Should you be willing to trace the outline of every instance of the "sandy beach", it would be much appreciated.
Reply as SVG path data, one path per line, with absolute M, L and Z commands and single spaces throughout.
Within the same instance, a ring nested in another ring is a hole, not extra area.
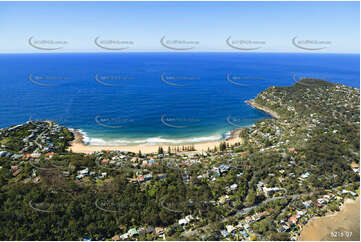
M 147 145 L 146 144 L 134 145 L 112 146 L 108 146 L 88 145 L 84 144 L 83 140 L 83 136 L 80 132 L 76 130 L 72 130 L 75 138 L 68 150 L 77 153 L 91 153 L 97 151 L 107 150 L 111 151 L 118 150 L 138 153 L 140 151 L 145 154 L 150 153 L 158 152 L 159 147 L 162 147 L 164 151 L 167 151 L 169 146 L 172 149 L 179 147 L 190 145 L 194 145 L 195 150 L 200 152 L 202 151 L 206 151 L 215 147 L 219 147 L 220 142 L 226 142 L 230 145 L 237 143 L 243 143 L 243 140 L 239 136 L 241 129 L 236 129 L 231 132 L 231 137 L 225 140 L 211 141 L 207 142 L 203 142 L 188 144 L 181 144 L 177 145 L 171 144 Z M 254 102 L 254 100 L 249 100 L 245 102 L 252 107 L 263 111 L 267 113 L 278 120 L 280 117 L 277 113 L 273 111 L 259 105 Z
M 340 209 L 340 211 L 323 217 L 317 217 L 313 218 L 306 224 L 301 233 L 298 239 L 300 241 L 359 241 L 360 239 L 360 200 L 359 196 L 356 200 L 348 199 L 346 200 Z
M 97 151 L 107 150 L 111 151 L 118 150 L 132 152 L 137 153 L 140 151 L 145 154 L 149 153 L 158 152 L 158 148 L 162 147 L 164 151 L 167 151 L 169 146 L 172 149 L 177 147 L 181 148 L 182 146 L 193 145 L 196 150 L 200 152 L 203 151 L 207 151 L 209 147 L 209 149 L 213 149 L 215 147 L 219 147 L 220 142 L 226 142 L 230 145 L 237 143 L 243 143 L 243 139 L 239 137 L 239 133 L 241 129 L 232 130 L 230 139 L 224 140 L 204 142 L 189 144 L 181 144 L 177 145 L 171 144 L 147 145 L 143 144 L 137 145 L 111 146 L 105 146 L 85 145 L 83 141 L 83 136 L 80 132 L 76 130 L 72 130 L 75 138 L 72 142 L 68 150 L 77 153 L 91 153 Z

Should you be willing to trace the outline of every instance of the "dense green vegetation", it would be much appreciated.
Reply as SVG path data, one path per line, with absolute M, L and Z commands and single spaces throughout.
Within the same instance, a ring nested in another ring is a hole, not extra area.
M 251 224 L 247 231 L 252 234 L 248 239 L 288 240 L 290 233 L 277 231 L 281 220 L 287 220 L 290 214 L 295 214 L 295 210 L 304 210 L 303 202 L 310 199 L 314 204 L 322 196 L 332 193 L 343 198 L 352 195 L 341 193 L 345 189 L 359 192 L 359 174 L 352 169 L 351 164 L 359 164 L 360 135 L 359 90 L 319 80 L 306 79 L 290 87 L 271 87 L 259 94 L 255 100 L 257 104 L 277 112 L 282 119 L 264 119 L 241 131 L 244 143 L 230 146 L 225 142 L 204 154 L 187 155 L 179 151 L 193 151 L 195 146 L 186 146 L 173 150 L 168 148 L 167 152 L 160 147 L 158 154 L 136 154 L 128 152 L 99 152 L 87 155 L 65 151 L 74 135 L 67 129 L 48 122 L 30 123 L 13 130 L 3 129 L 0 134 L 1 149 L 15 154 L 40 153 L 37 157 L 15 157 L 6 155 L 0 157 L 0 240 L 80 240 L 86 237 L 96 240 L 105 240 L 125 233 L 133 228 L 164 227 L 167 240 L 219 240 L 223 238 L 220 232 L 227 225 L 245 225 L 245 217 L 265 212 L 265 216 Z M 328 210 L 337 211 L 340 200 L 333 200 L 327 206 L 311 207 L 312 215 L 324 215 Z M 177 221 L 191 214 L 196 222 L 182 226 Z M 160 239 L 156 233 L 146 233 L 137 239 L 150 240 Z M 282 188 L 268 197 L 259 185 L 268 188 Z M 79 171 L 86 168 L 95 174 L 79 178 Z M 31 145 L 22 140 L 36 132 Z M 48 142 L 55 144 L 49 151 L 43 151 Z M 22 172 L 16 175 L 12 172 L 20 168 Z M 200 233 L 184 235 L 189 230 Z M 143 177 L 150 174 L 152 178 L 145 181 Z M 235 240 L 238 235 L 232 234 L 229 238 Z M 30 147 L 25 153 L 24 146 Z M 50 151 L 55 154 L 46 155 Z M 298 229 L 294 225 L 293 232 Z M 119 161 L 120 165 L 113 164 Z

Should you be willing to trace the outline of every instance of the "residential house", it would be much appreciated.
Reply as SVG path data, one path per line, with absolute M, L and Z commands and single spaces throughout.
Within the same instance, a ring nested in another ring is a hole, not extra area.
M 44 155 L 50 159 L 56 154 L 54 153 L 47 153 Z
M 306 209 L 311 208 L 312 204 L 312 201 L 310 200 L 303 202 L 303 206 L 304 205 Z
M 237 184 L 233 184 L 228 188 L 232 191 L 233 191 L 237 189 L 238 187 L 238 185 Z
M 237 229 L 232 225 L 226 225 L 226 229 L 228 233 L 232 233 Z
M 270 187 L 272 188 L 263 187 L 263 191 L 266 197 L 268 197 L 275 193 L 276 192 L 280 191 L 281 189 L 277 187 Z
M 228 237 L 229 235 L 228 231 L 226 230 L 221 230 L 220 232 L 224 238 Z
M 12 175 L 15 177 L 21 173 L 22 171 L 22 169 L 19 169 L 15 171 Z
M 127 233 L 126 233 L 122 235 L 121 234 L 120 239 L 125 240 L 127 240 L 129 238 L 129 234 Z
M 360 172 L 359 167 L 360 166 L 356 163 L 352 163 L 351 165 L 351 169 L 352 168 L 354 172 L 359 173 Z
M 116 235 L 112 237 L 112 241 L 119 241 L 120 240 L 120 236 L 118 235 Z
M 255 222 L 254 221 L 254 219 L 252 217 L 248 216 L 245 218 L 245 222 L 248 224 Z
M 128 233 L 129 237 L 134 237 L 139 235 L 136 228 L 133 228 L 129 230 Z
M 155 233 L 159 235 L 164 233 L 164 228 L 162 227 L 156 227 L 155 229 Z
M 84 176 L 88 175 L 89 170 L 87 169 L 89 168 L 85 168 L 85 169 L 78 171 L 78 175 L 83 175 Z
M 138 182 L 144 182 L 145 181 L 144 176 L 138 176 L 137 179 Z
M 297 224 L 298 220 L 296 216 L 291 216 L 288 220 L 289 223 L 292 224 Z
M 305 173 L 300 176 L 300 178 L 305 179 L 309 177 L 310 175 L 310 173 L 308 172 Z
M 62 173 L 64 177 L 66 177 L 70 176 L 70 172 L 68 171 L 63 171 Z
M 185 219 L 180 219 L 178 222 L 179 225 L 184 226 L 188 224 L 188 221 Z

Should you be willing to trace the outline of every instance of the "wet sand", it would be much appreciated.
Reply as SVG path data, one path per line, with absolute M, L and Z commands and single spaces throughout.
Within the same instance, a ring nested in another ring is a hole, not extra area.
M 360 241 L 360 199 L 359 197 L 355 200 L 349 199 L 345 201 L 339 212 L 334 213 L 323 217 L 316 217 L 311 219 L 304 227 L 302 231 L 298 240 L 301 241 Z M 332 237 L 331 232 L 334 232 Z
M 162 147 L 165 152 L 167 152 L 169 146 L 172 149 L 177 147 L 182 148 L 182 146 L 187 146 L 194 145 L 195 150 L 200 152 L 202 151 L 206 151 L 215 147 L 219 148 L 219 144 L 222 142 L 226 142 L 227 144 L 232 145 L 236 143 L 243 143 L 242 139 L 239 135 L 241 129 L 232 130 L 230 139 L 224 140 L 214 141 L 197 143 L 189 144 L 181 144 L 177 145 L 171 144 L 147 145 L 137 145 L 109 146 L 105 146 L 85 145 L 83 141 L 83 137 L 81 133 L 75 130 L 72 130 L 75 138 L 72 142 L 68 150 L 77 153 L 93 153 L 91 152 L 106 150 L 112 151 L 116 150 L 132 152 L 137 153 L 140 151 L 144 154 L 158 152 L 158 148 Z

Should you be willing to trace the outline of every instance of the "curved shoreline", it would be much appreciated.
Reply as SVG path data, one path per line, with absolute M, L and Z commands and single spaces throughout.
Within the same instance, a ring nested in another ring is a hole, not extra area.
M 142 144 L 132 145 L 118 145 L 114 146 L 110 145 L 86 145 L 83 141 L 84 135 L 78 130 L 70 130 L 74 135 L 75 139 L 71 142 L 71 146 L 67 149 L 75 153 L 90 153 L 103 150 L 112 151 L 118 150 L 132 152 L 137 153 L 140 151 L 143 153 L 154 153 L 158 152 L 159 147 L 162 147 L 164 151 L 167 151 L 169 146 L 172 149 L 178 148 L 182 148 L 182 146 L 194 146 L 195 150 L 199 152 L 206 151 L 209 149 L 214 149 L 214 146 L 218 148 L 221 142 L 226 142 L 230 145 L 237 143 L 243 143 L 243 139 L 239 137 L 239 133 L 242 128 L 238 128 L 230 131 L 231 135 L 228 139 L 222 139 L 214 141 L 210 141 L 189 143 L 176 144 L 168 143 L 161 143 L 153 145 Z M 245 102 L 252 107 L 267 113 L 273 117 L 273 118 L 280 119 L 280 116 L 275 112 L 254 102 L 254 98 Z
M 276 112 L 272 110 L 258 104 L 253 100 L 255 99 L 250 99 L 252 100 L 246 100 L 245 102 L 250 106 L 254 108 L 262 111 L 270 115 L 274 118 L 279 119 L 281 118 Z
M 152 145 L 143 144 L 133 145 L 119 145 L 115 146 L 103 145 L 86 145 L 83 141 L 84 135 L 78 130 L 70 130 L 73 134 L 75 139 L 71 142 L 71 146 L 67 149 L 75 153 L 90 153 L 104 150 L 108 151 L 113 151 L 117 150 L 137 153 L 140 151 L 144 154 L 150 153 L 154 153 L 158 152 L 159 147 L 162 147 L 164 151 L 167 151 L 169 146 L 172 149 L 178 148 L 182 148 L 184 146 L 194 146 L 195 150 L 199 152 L 206 151 L 209 149 L 214 149 L 214 146 L 218 148 L 221 142 L 227 142 L 227 144 L 232 145 L 238 143 L 243 143 L 243 139 L 239 135 L 241 129 L 236 129 L 231 131 L 231 136 L 227 139 L 222 139 L 215 141 L 211 141 L 192 143 L 176 144 L 171 144 L 163 143 Z M 186 150 L 181 152 L 187 152 Z
M 335 212 L 321 217 L 315 217 L 311 218 L 309 222 L 305 225 L 300 234 L 297 240 L 300 241 L 309 241 L 332 240 L 346 240 L 359 241 L 360 237 L 359 229 L 360 227 L 360 197 L 358 196 L 355 200 L 351 199 L 346 199 L 340 208 L 340 211 Z M 337 232 L 342 233 L 346 236 L 342 237 L 337 233 L 338 237 L 331 237 L 331 232 Z M 352 232 L 352 236 L 346 237 L 347 232 Z

